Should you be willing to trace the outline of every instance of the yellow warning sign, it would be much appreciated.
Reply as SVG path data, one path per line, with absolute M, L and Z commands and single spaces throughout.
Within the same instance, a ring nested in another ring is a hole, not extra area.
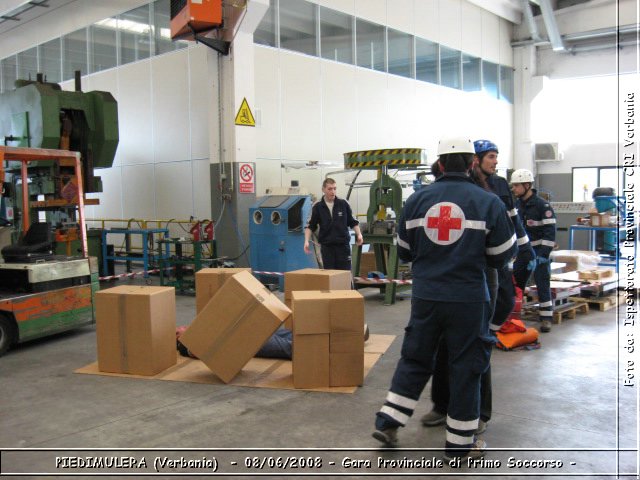
M 243 126 L 251 126 L 255 127 L 255 120 L 247 101 L 246 98 L 244 98 L 239 109 L 237 114 L 235 118 L 235 124 Z

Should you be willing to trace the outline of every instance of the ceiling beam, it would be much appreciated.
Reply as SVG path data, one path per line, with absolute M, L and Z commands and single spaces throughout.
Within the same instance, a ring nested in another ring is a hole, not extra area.
M 519 0 L 468 0 L 469 2 L 490 12 L 515 24 L 520 24 L 522 21 L 522 9 Z

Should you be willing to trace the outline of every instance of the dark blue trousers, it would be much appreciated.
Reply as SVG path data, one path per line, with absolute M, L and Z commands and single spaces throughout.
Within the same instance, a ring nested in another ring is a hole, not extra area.
M 321 244 L 321 253 L 324 269 L 347 270 L 351 271 L 351 249 L 349 244 Z
M 492 344 L 488 324 L 489 302 L 463 303 L 434 302 L 412 297 L 410 322 L 406 329 L 400 358 L 384 405 L 377 414 L 376 429 L 404 426 L 412 414 L 423 390 L 433 372 L 438 343 L 441 336 L 446 343 L 448 351 L 449 383 L 450 393 L 447 420 L 446 449 L 449 454 L 461 455 L 470 449 L 474 441 L 474 433 L 478 426 L 480 406 L 480 377 L 488 369 Z

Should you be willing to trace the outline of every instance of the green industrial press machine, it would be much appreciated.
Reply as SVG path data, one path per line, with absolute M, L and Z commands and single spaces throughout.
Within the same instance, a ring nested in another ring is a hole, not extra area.
M 384 304 L 389 305 L 394 303 L 398 285 L 394 280 L 398 280 L 399 261 L 397 250 L 396 221 L 399 217 L 402 209 L 402 186 L 396 179 L 389 175 L 389 170 L 400 169 L 419 169 L 424 166 L 426 153 L 424 149 L 414 148 L 403 148 L 399 149 L 385 149 L 348 152 L 344 154 L 344 168 L 350 170 L 377 170 L 377 179 L 371 184 L 369 192 L 369 204 L 367 212 L 367 225 L 363 232 L 364 243 L 372 245 L 375 256 L 377 270 L 384 274 L 389 283 L 385 283 L 379 286 L 384 292 L 385 297 Z M 362 252 L 362 247 L 354 243 L 352 254 L 352 270 L 354 277 L 358 277 L 360 270 L 360 263 Z M 364 279 L 356 282 L 356 286 L 372 286 L 370 282 Z M 395 218 L 389 218 L 389 209 L 394 213 Z

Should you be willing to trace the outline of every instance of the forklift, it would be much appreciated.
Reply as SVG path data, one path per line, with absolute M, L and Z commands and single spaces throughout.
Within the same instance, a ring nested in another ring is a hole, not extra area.
M 0 208 L 0 356 L 18 343 L 73 329 L 94 323 L 93 297 L 99 286 L 99 260 L 90 256 L 84 210 L 85 205 L 100 204 L 97 198 L 85 198 L 85 192 L 102 192 L 100 177 L 94 176 L 94 168 L 107 168 L 112 166 L 118 142 L 117 104 L 109 92 L 82 92 L 80 88 L 80 73 L 76 72 L 76 91 L 63 91 L 58 84 L 47 83 L 39 73 L 36 81 L 18 80 L 14 90 L 0 94 L 0 185 L 2 189 Z

